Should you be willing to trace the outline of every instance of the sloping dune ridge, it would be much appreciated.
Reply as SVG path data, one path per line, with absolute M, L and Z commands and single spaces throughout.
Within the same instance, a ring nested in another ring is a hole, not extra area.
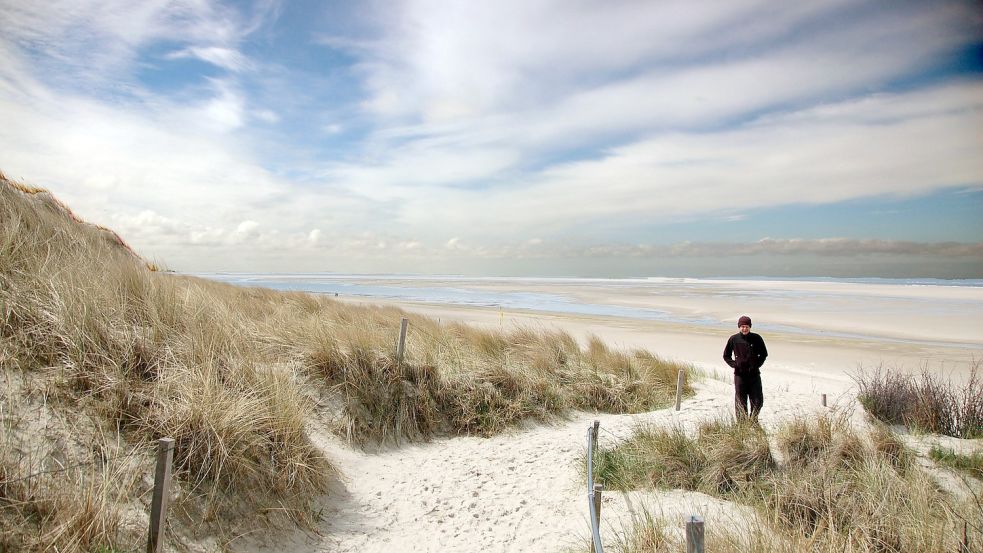
M 592 327 L 590 337 L 535 325 L 526 318 L 502 328 L 440 320 L 390 307 L 347 302 L 306 294 L 241 288 L 164 271 L 142 259 L 113 231 L 85 223 L 47 192 L 0 176 L 0 367 L 4 376 L 0 408 L 0 551 L 125 551 L 145 547 L 157 438 L 175 438 L 174 479 L 164 549 L 172 551 L 587 551 L 589 528 L 584 468 L 586 429 L 600 420 L 600 454 L 613 456 L 616 446 L 632 443 L 639 429 L 674 429 L 704 441 L 699 481 L 725 485 L 665 486 L 650 472 L 639 482 L 612 477 L 602 503 L 602 536 L 608 551 L 674 551 L 681 547 L 681 517 L 695 513 L 706 518 L 709 543 L 718 551 L 954 551 L 964 528 L 982 528 L 979 481 L 938 465 L 926 453 L 939 444 L 966 453 L 979 450 L 978 440 L 889 431 L 865 415 L 849 377 L 815 379 L 796 371 L 768 371 L 760 427 L 734 426 L 732 386 L 726 379 L 641 349 L 619 350 L 606 343 L 604 329 Z M 821 501 L 795 485 L 800 469 L 823 477 L 853 504 Z M 768 451 L 752 482 L 732 476 L 757 462 L 744 454 L 752 442 Z M 392 351 L 401 317 L 413 317 L 405 358 Z M 837 516 L 847 509 L 872 515 L 844 528 Z M 672 409 L 679 371 L 686 375 L 682 410 Z M 805 448 L 825 427 L 828 440 Z M 801 462 L 805 450 L 821 452 Z

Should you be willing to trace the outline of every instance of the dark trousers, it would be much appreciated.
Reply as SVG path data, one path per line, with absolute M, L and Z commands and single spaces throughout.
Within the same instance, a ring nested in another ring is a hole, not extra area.
M 760 374 L 743 373 L 734 375 L 735 392 L 736 414 L 738 420 L 742 420 L 750 416 L 752 420 L 756 420 L 763 404 L 763 396 L 761 379 Z M 748 403 L 750 403 L 750 412 L 749 410 Z

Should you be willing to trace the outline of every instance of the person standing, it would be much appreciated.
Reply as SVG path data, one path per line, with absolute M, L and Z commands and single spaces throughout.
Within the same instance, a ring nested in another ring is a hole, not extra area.
M 763 396 L 760 369 L 769 355 L 763 339 L 759 334 L 751 332 L 751 318 L 746 315 L 739 318 L 738 322 L 739 332 L 731 336 L 728 340 L 723 353 L 723 358 L 728 365 L 734 369 L 734 374 L 736 414 L 739 421 L 749 417 L 755 422 L 763 404 Z

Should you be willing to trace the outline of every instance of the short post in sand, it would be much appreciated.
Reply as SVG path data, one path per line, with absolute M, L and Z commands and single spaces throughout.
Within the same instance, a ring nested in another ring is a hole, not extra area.
M 590 514 L 592 539 L 590 546 L 591 553 L 603 553 L 603 546 L 601 542 L 599 529 L 600 523 L 600 511 L 601 491 L 604 487 L 594 483 L 594 472 L 593 467 L 597 441 L 597 436 L 600 424 L 599 420 L 595 420 L 592 426 L 588 427 L 587 438 L 587 476 L 588 502 Z
M 704 519 L 699 516 L 693 515 L 686 518 L 686 553 L 704 553 L 704 540 L 705 534 Z
M 157 553 L 163 550 L 163 537 L 169 497 L 169 493 L 174 446 L 174 438 L 161 438 L 158 442 L 157 460 L 150 518 L 150 524 L 147 547 L 147 553 Z
M 592 499 L 596 516 L 598 528 L 600 524 L 602 492 L 604 487 L 603 484 L 597 484 L 595 483 L 593 487 L 593 494 Z M 590 548 L 591 553 L 597 553 L 595 550 L 595 546 L 593 541 L 591 541 Z
M 408 324 L 408 318 L 402 318 L 401 321 L 399 338 L 396 353 L 397 363 L 402 363 L 404 354 L 406 336 Z
M 597 444 L 600 421 L 594 419 L 592 429 L 592 438 L 593 436 L 592 442 L 593 446 L 592 455 L 596 457 Z
M 680 369 L 678 373 L 677 382 L 676 395 L 675 410 L 678 411 L 681 409 L 681 403 L 684 381 L 685 375 L 683 369 Z
M 825 393 L 821 395 L 822 406 L 825 407 L 827 406 L 827 393 L 826 395 Z
M 597 518 L 597 525 L 599 529 L 601 525 L 601 493 L 604 489 L 604 484 L 594 484 L 594 495 L 592 499 L 594 502 L 594 513 Z M 601 421 L 595 419 L 593 428 L 594 436 L 594 456 L 597 457 L 597 432 L 601 427 Z M 594 542 L 591 542 L 589 550 L 594 551 Z

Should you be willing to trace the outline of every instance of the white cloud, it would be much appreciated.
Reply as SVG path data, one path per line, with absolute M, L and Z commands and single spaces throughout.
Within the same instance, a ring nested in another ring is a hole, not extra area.
M 357 190 L 400 204 L 399 221 L 413 228 L 451 228 L 470 240 L 496 235 L 517 236 L 545 229 L 555 233 L 604 220 L 623 222 L 643 220 L 671 222 L 674 218 L 697 215 L 738 217 L 748 210 L 798 203 L 828 203 L 864 197 L 917 195 L 983 181 L 983 159 L 975 153 L 983 149 L 983 83 L 963 82 L 895 94 L 881 94 L 768 117 L 742 126 L 711 132 L 663 132 L 609 150 L 596 159 L 556 163 L 541 170 L 510 175 L 505 163 L 487 165 L 473 158 L 471 179 L 482 169 L 497 177 L 495 186 L 455 187 L 453 178 L 441 179 L 439 173 L 428 181 L 426 155 L 406 162 L 401 154 L 377 168 L 342 168 L 331 174 L 358 185 Z M 431 160 L 454 154 L 436 141 Z
M 200 109 L 206 120 L 210 122 L 213 128 L 219 131 L 228 131 L 237 129 L 244 125 L 245 100 L 242 95 L 227 84 L 216 81 L 217 95 L 206 102 Z
M 201 47 L 193 46 L 169 54 L 165 57 L 168 59 L 177 59 L 196 58 L 222 68 L 235 72 L 240 72 L 248 69 L 252 67 L 252 63 L 240 52 L 231 48 L 215 46 Z
M 262 121 L 267 123 L 274 124 L 280 121 L 280 118 L 274 111 L 266 109 L 262 109 L 257 111 L 253 114 L 256 118 Z
M 235 231 L 241 234 L 248 235 L 255 234 L 256 229 L 260 226 L 256 221 L 247 220 L 240 223 Z
M 0 170 L 52 189 L 88 220 L 113 223 L 138 250 L 176 252 L 211 262 L 218 250 L 287 252 L 345 257 L 454 255 L 534 257 L 562 248 L 556 236 L 656 221 L 706 217 L 734 221 L 752 217 L 755 209 L 801 203 L 830 203 L 864 197 L 916 195 L 983 182 L 983 87 L 978 79 L 921 81 L 919 77 L 959 48 L 978 41 L 981 15 L 965 4 L 868 6 L 849 1 L 779 4 L 757 0 L 726 2 L 535 2 L 459 3 L 413 0 L 376 6 L 377 35 L 326 39 L 356 59 L 353 74 L 367 93 L 358 113 L 314 102 L 342 91 L 304 90 L 266 60 L 248 57 L 260 49 L 242 44 L 276 6 L 264 3 L 251 15 L 234 6 L 196 0 L 9 2 L 0 13 Z M 166 59 L 197 58 L 225 71 L 175 96 L 137 86 L 137 69 Z M 278 127 L 289 127 L 304 100 L 316 134 L 331 147 L 301 136 L 274 135 Z M 265 79 L 284 92 L 281 104 L 261 106 L 249 85 Z M 172 54 L 147 58 L 148 47 L 166 44 Z M 910 83 L 903 93 L 883 93 L 898 80 Z M 633 255 L 640 250 L 595 245 Z M 95 93 L 109 89 L 125 91 L 120 96 Z M 599 245 L 613 240 L 599 233 Z
M 0 22 L 8 39 L 36 52 L 42 65 L 56 64 L 59 72 L 49 78 L 61 75 L 65 84 L 100 86 L 106 77 L 123 74 L 135 63 L 142 47 L 159 40 L 179 40 L 193 45 L 203 52 L 210 47 L 223 47 L 235 44 L 247 30 L 236 12 L 216 3 L 193 0 L 131 2 L 126 0 L 56 0 L 45 2 L 35 2 L 31 0 L 8 0 L 0 14 Z

